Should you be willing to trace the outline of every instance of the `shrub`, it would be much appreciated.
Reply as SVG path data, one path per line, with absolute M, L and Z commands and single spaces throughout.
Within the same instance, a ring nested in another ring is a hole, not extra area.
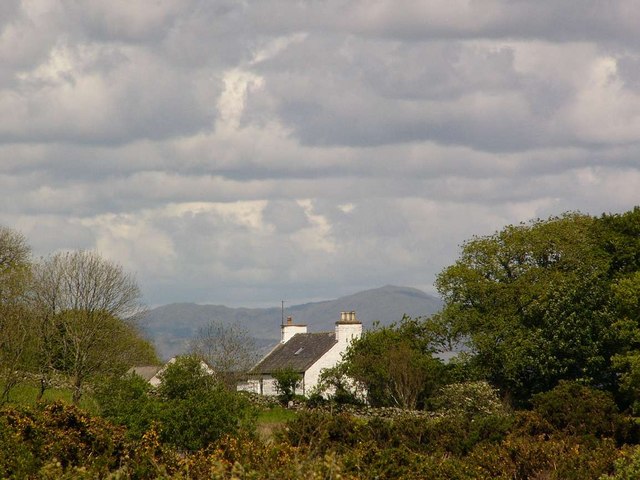
M 3 420 L 0 424 L 0 440 L 3 444 L 2 451 L 11 454 L 2 459 L 0 470 L 3 477 L 23 478 L 30 476 L 42 468 L 66 471 L 81 467 L 93 473 L 89 476 L 100 476 L 114 468 L 125 450 L 124 435 L 122 430 L 99 418 L 89 416 L 75 407 L 56 402 L 51 404 L 40 404 L 32 408 L 7 408 L 2 411 Z
M 367 439 L 368 435 L 364 428 L 366 422 L 357 420 L 354 416 L 342 413 L 333 414 L 317 411 L 303 411 L 298 414 L 296 418 L 287 422 L 286 427 L 278 433 L 277 438 L 295 447 L 303 447 L 315 455 L 322 455 L 332 450 L 343 451 Z
M 500 400 L 496 389 L 491 386 L 487 381 L 475 381 L 473 382 L 454 383 L 442 387 L 438 392 L 431 400 L 431 405 L 435 410 L 447 415 L 462 415 L 468 417 L 474 417 L 484 415 L 493 415 L 506 414 L 506 408 Z
M 275 387 L 279 395 L 279 398 L 282 404 L 286 405 L 290 401 L 294 399 L 296 389 L 299 385 L 302 378 L 301 374 L 290 368 L 283 368 L 273 373 L 273 377 L 275 381 Z
M 100 408 L 101 415 L 114 423 L 127 426 L 127 437 L 139 440 L 149 429 L 154 421 L 159 421 L 161 405 L 155 397 L 149 395 L 151 388 L 150 384 L 138 375 L 129 374 L 122 377 L 115 377 L 98 386 L 94 394 Z
M 557 429 L 575 435 L 593 435 L 597 437 L 613 437 L 621 420 L 618 410 L 612 396 L 608 393 L 585 386 L 576 382 L 562 381 L 553 389 L 547 392 L 537 394 L 532 398 L 533 411 L 537 413 Z
M 129 430 L 129 436 L 139 440 L 153 425 L 157 425 L 157 432 L 161 441 L 187 451 L 194 451 L 204 447 L 227 434 L 234 434 L 243 428 L 253 432 L 255 425 L 256 412 L 246 396 L 228 390 L 207 372 L 202 368 L 200 360 L 195 357 L 181 357 L 167 367 L 162 376 L 162 382 L 154 395 L 146 382 L 137 376 L 127 376 L 113 381 L 101 388 L 97 396 L 101 407 L 102 415 L 114 422 L 126 426 Z
M 160 414 L 160 436 L 163 441 L 185 450 L 194 451 L 205 447 L 225 435 L 230 434 L 236 434 L 242 429 L 254 431 L 256 413 L 247 400 L 243 397 L 233 392 L 228 391 L 222 384 L 218 386 L 200 394 L 191 395 L 186 398 L 164 402 Z
M 604 475 L 600 477 L 600 480 L 637 480 L 640 476 L 640 448 L 636 448 L 628 452 L 625 452 L 626 454 L 617 460 L 614 465 L 614 472 L 610 475 Z

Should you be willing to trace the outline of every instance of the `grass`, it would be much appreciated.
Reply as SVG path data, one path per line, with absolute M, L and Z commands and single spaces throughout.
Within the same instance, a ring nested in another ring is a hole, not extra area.
M 295 411 L 287 409 L 280 406 L 261 411 L 258 416 L 258 423 L 282 423 L 295 418 L 298 415 Z
M 20 405 L 35 405 L 39 388 L 35 385 L 27 382 L 23 382 L 15 386 L 9 393 L 9 403 Z M 45 391 L 42 401 L 46 402 L 61 401 L 70 404 L 72 403 L 72 393 L 71 389 L 65 388 L 52 388 Z M 90 395 L 85 393 L 80 400 L 80 408 L 87 411 L 92 414 L 97 413 L 98 409 L 97 401 Z
M 258 415 L 256 430 L 259 437 L 266 441 L 272 438 L 275 432 L 280 428 L 288 421 L 296 418 L 297 414 L 296 412 L 282 407 L 275 407 L 261 411 Z

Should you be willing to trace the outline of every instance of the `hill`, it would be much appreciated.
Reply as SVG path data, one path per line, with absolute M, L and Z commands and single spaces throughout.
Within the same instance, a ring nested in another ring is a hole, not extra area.
M 200 328 L 212 320 L 216 320 L 228 324 L 241 324 L 254 337 L 260 347 L 266 347 L 280 340 L 281 309 L 277 307 L 269 308 L 232 308 L 220 305 L 202 305 L 191 303 L 175 303 L 151 309 L 148 313 L 144 325 L 149 336 L 155 343 L 162 358 L 167 358 L 185 352 L 189 342 Z M 441 307 L 441 299 L 414 288 L 391 286 L 379 288 L 360 292 L 333 300 L 295 305 L 286 308 L 285 315 L 293 317 L 295 322 L 307 324 L 310 332 L 327 331 L 333 330 L 335 321 L 339 320 L 340 312 L 354 310 L 365 329 L 371 328 L 376 320 L 385 325 L 400 320 L 404 314 L 412 316 L 428 316 L 438 311 Z

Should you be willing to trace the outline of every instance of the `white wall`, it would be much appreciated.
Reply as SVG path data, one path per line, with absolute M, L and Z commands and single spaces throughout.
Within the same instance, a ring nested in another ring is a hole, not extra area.
M 286 324 L 281 327 L 281 343 L 285 343 L 295 335 L 299 333 L 307 333 L 307 326 L 305 325 Z
M 319 380 L 319 377 L 323 369 L 331 368 L 341 361 L 343 355 L 352 341 L 361 337 L 362 333 L 362 323 L 342 323 L 338 322 L 336 325 L 336 339 L 339 341 L 324 355 L 307 370 L 305 374 L 304 395 L 308 396 L 317 385 Z
M 270 396 L 274 396 L 279 395 L 275 387 L 276 384 L 275 379 L 269 376 L 263 376 L 261 379 L 255 378 L 250 379 L 244 382 L 239 383 L 237 386 L 237 391 L 243 391 Z M 300 393 L 300 391 L 296 389 L 296 393 Z

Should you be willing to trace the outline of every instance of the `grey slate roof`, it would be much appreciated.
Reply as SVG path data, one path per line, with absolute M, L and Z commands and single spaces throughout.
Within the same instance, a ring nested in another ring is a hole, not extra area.
M 285 343 L 277 346 L 248 373 L 253 374 L 270 374 L 281 369 L 290 368 L 297 372 L 304 372 L 319 359 L 332 347 L 337 343 L 334 332 L 325 332 L 321 333 L 300 333 L 295 335 Z
M 127 373 L 134 373 L 141 377 L 147 381 L 151 380 L 159 371 L 163 366 L 136 366 L 129 369 Z

